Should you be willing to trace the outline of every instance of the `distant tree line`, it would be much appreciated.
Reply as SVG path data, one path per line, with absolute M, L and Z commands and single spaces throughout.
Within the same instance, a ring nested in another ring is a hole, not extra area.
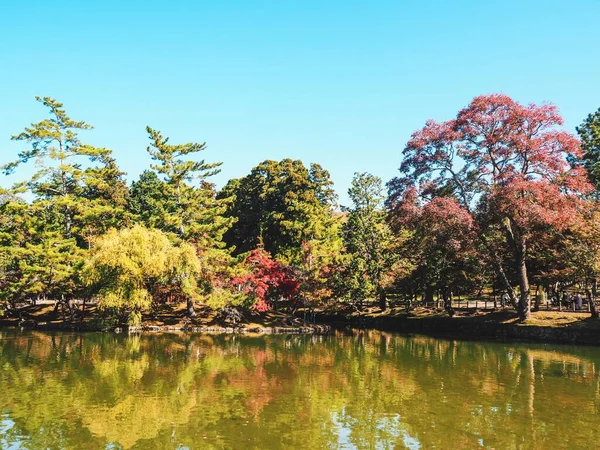
M 27 173 L 29 177 L 16 185 L 0 187 L 0 311 L 11 315 L 22 302 L 52 299 L 73 317 L 73 300 L 96 302 L 100 310 L 123 323 L 139 323 L 143 316 L 171 303 L 184 303 L 186 314 L 193 318 L 199 304 L 216 309 L 235 308 L 262 311 L 282 308 L 292 311 L 343 302 L 360 309 L 366 301 L 375 302 L 385 311 L 392 296 L 410 304 L 440 298 L 451 316 L 453 295 L 480 293 L 487 289 L 506 294 L 524 320 L 530 317 L 532 289 L 555 295 L 566 286 L 576 285 L 585 293 L 595 317 L 600 248 L 597 202 L 600 179 L 600 108 L 577 128 L 578 137 L 562 129 L 562 119 L 553 105 L 523 105 L 502 94 L 478 96 L 453 119 L 441 123 L 429 121 L 406 143 L 398 175 L 385 186 L 380 178 L 364 172 L 356 172 L 348 193 L 352 205 L 339 207 L 329 172 L 317 164 L 306 165 L 300 160 L 263 161 L 242 178 L 231 180 L 219 191 L 211 181 L 222 165 L 201 159 L 206 143 L 174 144 L 158 130 L 147 127 L 152 165 L 128 185 L 110 150 L 89 145 L 80 136 L 92 126 L 69 118 L 62 103 L 48 97 L 36 98 L 50 112 L 48 117 L 12 137 L 24 146 L 15 159 L 1 167 L 4 174 Z

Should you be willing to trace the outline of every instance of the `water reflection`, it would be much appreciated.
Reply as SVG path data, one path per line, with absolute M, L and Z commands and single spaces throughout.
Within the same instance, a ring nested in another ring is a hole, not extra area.
M 600 436 L 596 426 L 599 395 L 598 367 L 600 352 L 597 348 L 464 342 L 363 331 L 333 336 L 248 336 L 64 334 L 0 332 L 0 447 L 37 449 L 152 448 L 384 448 L 569 448 L 594 446 Z

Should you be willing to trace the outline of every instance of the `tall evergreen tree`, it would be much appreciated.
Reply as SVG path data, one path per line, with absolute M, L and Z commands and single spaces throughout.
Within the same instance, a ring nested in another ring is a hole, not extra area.
M 20 165 L 35 159 L 38 169 L 28 181 L 22 184 L 34 194 L 38 199 L 46 201 L 48 205 L 60 212 L 64 238 L 73 238 L 75 217 L 82 207 L 84 180 L 86 176 L 92 180 L 98 177 L 86 172 L 82 165 L 86 159 L 91 162 L 108 159 L 112 151 L 102 148 L 98 148 L 82 143 L 78 134 L 81 130 L 88 130 L 92 128 L 88 123 L 71 119 L 67 114 L 61 103 L 49 97 L 35 98 L 50 110 L 50 118 L 26 127 L 24 131 L 12 137 L 13 140 L 27 142 L 31 147 L 19 153 L 18 159 L 1 167 L 5 174 L 10 174 Z
M 151 143 L 147 149 L 152 158 L 156 163 L 151 166 L 157 175 L 161 176 L 165 182 L 163 196 L 166 207 L 162 208 L 164 229 L 178 234 L 180 238 L 195 241 L 200 248 L 214 248 L 221 247 L 222 234 L 228 229 L 233 219 L 227 219 L 222 216 L 230 199 L 224 198 L 217 199 L 214 185 L 206 180 L 220 171 L 219 167 L 222 163 L 207 163 L 203 160 L 195 161 L 189 158 L 206 149 L 206 143 L 169 144 L 169 138 L 164 136 L 157 130 L 147 127 Z
M 114 158 L 107 154 L 103 154 L 91 160 L 100 164 L 85 169 L 83 175 L 83 185 L 81 196 L 79 212 L 76 218 L 80 229 L 79 233 L 89 246 L 93 237 L 101 235 L 111 228 L 118 228 L 124 225 L 129 221 L 127 215 L 127 206 L 129 195 L 129 190 L 124 178 L 124 172 L 120 171 Z
M 261 245 L 270 253 L 277 257 L 282 257 L 288 261 L 299 265 L 304 257 L 302 246 L 323 244 L 336 238 L 333 210 L 336 199 L 328 172 L 316 163 L 307 168 L 298 160 L 285 159 L 279 162 L 268 160 L 261 163 L 253 169 L 249 175 L 240 179 L 232 180 L 221 191 L 220 196 L 235 198 L 227 211 L 227 216 L 237 218 L 237 221 L 225 235 L 226 242 L 235 248 L 237 253 L 247 252 Z
M 75 121 L 68 116 L 61 103 L 49 97 L 35 98 L 51 111 L 49 118 L 31 125 L 18 135 L 13 136 L 13 140 L 26 142 L 30 147 L 19 153 L 17 160 L 2 167 L 4 174 L 11 174 L 21 165 L 34 161 L 37 169 L 27 181 L 19 183 L 12 188 L 13 193 L 28 192 L 33 195 L 33 201 L 29 204 L 12 201 L 5 204 L 6 211 L 20 211 L 18 219 L 13 222 L 21 227 L 13 229 L 11 283 L 2 295 L 22 298 L 39 294 L 51 295 L 60 300 L 75 295 L 77 291 L 76 274 L 82 258 L 80 247 L 89 247 L 92 237 L 101 234 L 111 226 L 120 226 L 124 218 L 124 209 L 127 188 L 109 150 L 85 144 L 79 139 L 79 132 L 93 128 L 83 121 Z
M 383 310 L 387 308 L 387 302 L 385 280 L 386 273 L 390 271 L 396 259 L 396 253 L 394 249 L 395 239 L 386 221 L 386 213 L 384 209 L 384 195 L 382 181 L 379 177 L 366 173 L 355 173 L 351 186 L 348 193 L 353 204 L 348 213 L 348 219 L 344 226 L 343 234 L 346 251 L 350 257 L 346 269 L 346 276 L 345 280 L 348 293 L 351 300 L 359 302 L 367 298 L 377 297 Z
M 583 154 L 581 159 L 585 168 L 587 169 L 591 181 L 595 186 L 597 191 L 600 187 L 600 107 L 596 112 L 589 114 L 582 124 L 576 128 L 581 140 L 581 145 Z
M 213 290 L 216 275 L 229 261 L 229 253 L 224 250 L 223 235 L 236 219 L 223 216 L 231 198 L 217 198 L 214 185 L 206 180 L 219 172 L 218 168 L 222 163 L 207 163 L 203 160 L 196 161 L 191 158 L 206 148 L 205 143 L 169 144 L 169 139 L 156 130 L 146 127 L 152 144 L 147 149 L 155 163 L 151 166 L 158 177 L 154 178 L 147 173 L 144 178 L 145 185 L 140 183 L 135 186 L 136 191 L 150 188 L 148 195 L 143 196 L 136 193 L 137 208 L 144 203 L 152 205 L 154 213 L 160 213 L 160 220 L 152 219 L 161 230 L 176 234 L 179 238 L 194 244 L 201 264 L 199 287 L 207 294 Z M 188 315 L 195 316 L 193 297 L 187 296 Z M 158 197 L 155 189 L 162 180 L 162 196 Z
M 161 180 L 155 172 L 151 170 L 145 170 L 140 176 L 138 180 L 133 182 L 131 185 L 127 208 L 132 215 L 134 221 L 143 223 L 146 227 L 153 228 L 161 228 L 164 222 L 164 217 L 168 214 L 173 214 L 175 210 L 173 201 L 165 198 L 166 185 L 165 181 Z

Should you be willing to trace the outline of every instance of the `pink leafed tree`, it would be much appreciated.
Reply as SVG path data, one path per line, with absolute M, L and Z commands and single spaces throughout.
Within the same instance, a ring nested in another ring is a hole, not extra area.
M 592 189 L 584 169 L 569 162 L 569 157 L 581 157 L 580 143 L 577 138 L 561 128 L 563 121 L 555 105 L 523 105 L 502 94 L 478 96 L 452 120 L 441 123 L 429 120 L 423 128 L 412 135 L 403 152 L 404 159 L 400 168 L 402 176 L 390 181 L 390 202 L 392 206 L 401 204 L 406 195 L 415 195 L 415 188 L 425 202 L 441 196 L 451 196 L 457 199 L 460 206 L 473 222 L 478 238 L 489 252 L 496 269 L 513 301 L 518 302 L 520 319 L 528 319 L 530 312 L 529 281 L 527 273 L 528 247 L 534 231 L 542 226 L 564 229 L 579 219 L 584 195 Z M 506 245 L 513 256 L 514 268 L 519 280 L 520 295 L 518 299 L 506 276 L 504 268 L 486 234 L 491 222 L 502 228 Z

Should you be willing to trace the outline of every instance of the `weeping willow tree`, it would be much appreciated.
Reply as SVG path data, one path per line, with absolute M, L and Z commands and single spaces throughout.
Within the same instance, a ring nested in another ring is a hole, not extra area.
M 154 301 L 160 300 L 164 291 L 174 292 L 187 299 L 193 299 L 197 294 L 196 280 L 201 269 L 193 247 L 185 243 L 173 245 L 165 233 L 159 230 L 146 228 L 140 225 L 134 227 L 118 230 L 112 229 L 95 241 L 90 257 L 83 270 L 83 277 L 91 293 L 99 298 L 99 309 L 113 311 L 121 321 L 133 325 L 141 323 L 142 314 L 149 311 Z

